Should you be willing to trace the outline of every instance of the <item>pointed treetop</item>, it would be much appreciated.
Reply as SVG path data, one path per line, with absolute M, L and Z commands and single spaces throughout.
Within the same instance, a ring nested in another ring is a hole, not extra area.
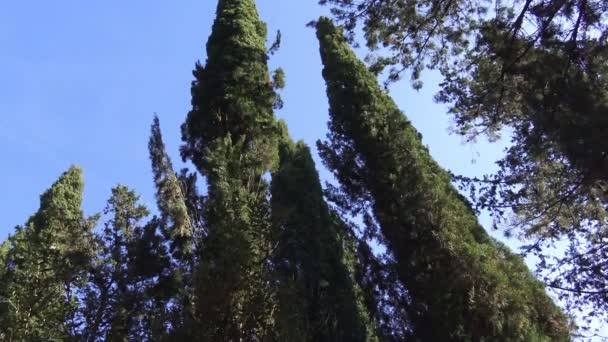
M 53 217 L 61 217 L 62 219 L 73 220 L 78 219 L 82 217 L 82 210 L 80 209 L 82 202 L 82 194 L 84 187 L 84 181 L 81 168 L 76 166 L 71 166 L 67 171 L 63 173 L 53 185 L 40 196 L 40 210 L 32 219 L 35 224 L 43 222 Z
M 234 144 L 243 140 L 246 147 L 252 141 L 257 140 L 257 146 L 270 144 L 262 148 L 266 154 L 277 153 L 270 145 L 275 132 L 273 109 L 280 101 L 279 97 L 275 92 L 267 65 L 268 51 L 265 45 L 267 31 L 266 26 L 260 19 L 253 0 L 219 0 L 217 14 L 207 46 L 207 60 L 205 65 L 197 64 L 193 73 L 195 78 L 192 84 L 192 108 L 182 128 L 182 140 L 186 143 L 182 148 L 182 158 L 191 159 L 203 174 L 206 166 L 206 149 L 219 139 L 230 138 Z
M 173 168 L 171 160 L 166 151 L 161 132 L 158 116 L 155 116 L 151 128 L 151 133 L 149 141 L 149 151 L 156 190 L 156 198 L 158 207 L 161 214 L 161 225 L 164 233 L 170 241 L 172 255 L 180 260 L 193 252 L 193 229 L 189 215 L 185 197 L 178 179 Z
M 345 208 L 373 215 L 371 227 L 377 223 L 388 250 L 395 259 L 397 272 L 411 300 L 407 305 L 415 335 L 423 340 L 542 340 L 569 341 L 568 320 L 545 292 L 542 283 L 535 279 L 522 260 L 489 236 L 479 224 L 467 201 L 451 184 L 451 176 L 436 163 L 421 140 L 421 136 L 378 83 L 376 77 L 356 55 L 343 36 L 341 30 L 324 17 L 316 23 L 330 107 L 329 138 L 318 144 L 321 157 L 340 182 L 342 188 L 335 194 L 346 203 Z M 374 229 L 368 229 L 376 236 Z

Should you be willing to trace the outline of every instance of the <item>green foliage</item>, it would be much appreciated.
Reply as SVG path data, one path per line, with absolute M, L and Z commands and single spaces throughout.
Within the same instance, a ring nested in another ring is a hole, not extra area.
M 186 333 L 194 312 L 194 271 L 202 253 L 202 240 L 205 233 L 203 229 L 204 221 L 201 217 L 203 210 L 203 200 L 198 194 L 196 187 L 196 175 L 188 175 L 187 169 L 183 171 L 181 175 L 176 174 L 163 142 L 158 117 L 155 117 L 151 128 L 151 134 L 149 142 L 149 149 L 156 188 L 156 195 L 157 203 L 161 216 L 159 222 L 164 239 L 164 243 L 168 243 L 172 261 L 170 273 L 172 278 L 167 284 L 166 295 L 170 297 L 169 304 L 170 308 L 172 336 Z
M 543 285 L 532 276 L 521 259 L 489 237 L 479 224 L 468 204 L 451 185 L 451 177 L 433 161 L 427 149 L 422 145 L 420 136 L 376 81 L 375 77 L 353 53 L 342 34 L 327 18 L 321 18 L 317 26 L 330 106 L 330 131 L 327 141 L 318 145 L 322 158 L 341 183 L 343 194 L 334 191 L 334 196 L 342 195 L 355 212 L 370 211 L 380 228 L 383 240 L 397 263 L 397 272 L 411 299 L 408 311 L 415 336 L 422 340 L 490 340 L 527 341 L 537 337 L 541 340 L 569 340 L 568 322 L 545 293 Z
M 538 256 L 538 266 L 546 281 L 574 309 L 590 304 L 590 313 L 606 315 L 608 283 L 603 275 L 606 269 L 605 244 L 600 242 L 606 238 L 606 188 L 608 165 L 605 157 L 608 151 L 605 135 L 608 125 L 605 113 L 608 109 L 607 78 L 608 44 L 608 8 L 602 0 L 532 0 L 505 2 L 455 0 L 443 1 L 421 0 L 380 1 L 320 0 L 322 4 L 329 4 L 336 18 L 345 24 L 350 37 L 354 37 L 355 27 L 361 23 L 367 45 L 378 54 L 370 55 L 371 69 L 378 73 L 390 65 L 388 81 L 398 80 L 405 71 L 411 72 L 413 86 L 419 87 L 421 71 L 425 67 L 438 69 L 444 77 L 435 100 L 449 104 L 455 132 L 472 141 L 484 135 L 494 141 L 506 132 L 511 138 L 512 145 L 498 164 L 501 170 L 480 179 L 459 177 L 479 208 L 490 210 L 496 222 L 520 236 L 537 240 L 525 250 Z M 566 239 L 569 245 L 563 254 L 555 255 L 553 243 Z
M 112 189 L 112 194 L 104 211 L 109 217 L 97 240 L 99 252 L 91 269 L 91 276 L 84 292 L 84 305 L 82 315 L 86 324 L 81 338 L 86 341 L 108 340 L 115 341 L 149 340 L 152 336 L 159 337 L 166 331 L 166 324 L 169 319 L 167 311 L 167 294 L 172 292 L 170 288 L 171 275 L 167 270 L 170 264 L 166 249 L 161 238 L 157 233 L 158 223 L 154 220 L 147 224 L 140 223 L 149 213 L 146 207 L 138 203 L 140 197 L 126 187 L 119 185 Z
M 220 0 L 204 64 L 196 63 L 192 85 L 192 108 L 182 126 L 182 158 L 192 161 L 206 182 L 205 196 L 198 194 L 196 173 L 175 172 L 163 142 L 158 117 L 152 123 L 149 147 L 159 215 L 148 220 L 149 213 L 134 190 L 116 185 L 104 211 L 105 223 L 96 234 L 92 229 L 98 217 L 85 218 L 81 210 L 83 183 L 80 169 L 72 166 L 41 197 L 40 209 L 0 247 L 0 340 L 17 341 L 349 341 L 565 341 L 570 339 L 568 321 L 519 258 L 484 232 L 469 204 L 451 185 L 451 176 L 434 162 L 417 132 L 377 83 L 374 73 L 391 63 L 413 66 L 415 83 L 425 59 L 440 67 L 447 79 L 439 99 L 455 102 L 453 111 L 464 135 L 474 131 L 479 120 L 490 132 L 507 123 L 517 128 L 516 143 L 503 165 L 507 176 L 523 176 L 508 185 L 525 184 L 522 194 L 500 187 L 493 178 L 481 204 L 495 205 L 488 193 L 500 193 L 506 201 L 531 201 L 532 205 L 516 208 L 520 217 L 534 216 L 536 206 L 566 192 L 581 196 L 593 190 L 597 199 L 576 202 L 556 214 L 556 222 L 534 221 L 530 234 L 550 234 L 550 228 L 568 230 L 564 216 L 585 220 L 605 221 L 602 186 L 603 164 L 596 164 L 605 143 L 594 137 L 577 142 L 583 131 L 602 126 L 606 90 L 590 92 L 606 80 L 589 75 L 604 72 L 604 51 L 591 43 L 588 50 L 573 46 L 572 52 L 596 53 L 597 59 L 584 58 L 586 70 L 576 63 L 560 74 L 560 67 L 574 60 L 557 45 L 537 44 L 526 50 L 527 38 L 515 33 L 512 47 L 505 46 L 504 27 L 479 20 L 484 11 L 462 13 L 473 3 L 461 1 L 363 1 L 360 6 L 341 0 L 321 1 L 353 8 L 370 17 L 365 33 L 371 45 L 399 46 L 401 59 L 378 59 L 370 72 L 350 49 L 341 31 L 324 17 L 316 24 L 330 105 L 329 140 L 317 143 L 321 156 L 342 186 L 323 191 L 309 148 L 302 142 L 293 143 L 284 122 L 277 122 L 272 111 L 283 104 L 276 91 L 286 86 L 282 68 L 270 73 L 266 61 L 280 47 L 281 35 L 266 49 L 266 25 L 260 20 L 253 0 Z M 473 28 L 481 31 L 475 43 L 506 61 L 512 48 L 527 51 L 505 75 L 502 84 L 491 83 L 500 71 L 492 57 L 481 54 L 471 70 L 458 59 L 455 69 L 445 68 L 446 55 L 471 54 L 466 38 Z M 580 258 L 580 267 L 568 269 L 570 279 L 601 279 L 601 261 L 590 259 L 591 252 Z M 589 17 L 595 9 L 579 9 L 554 15 L 566 21 L 573 16 L 602 29 L 601 20 Z M 510 117 L 487 121 L 498 102 L 495 90 L 504 89 Z M 353 28 L 358 17 L 343 9 L 333 11 Z M 361 218 L 366 229 L 355 233 L 347 218 Z M 387 245 L 387 254 L 375 255 L 369 241 Z M 577 188 L 558 188 L 556 179 L 565 185 L 581 180 Z M 515 18 L 501 6 L 499 19 Z M 589 238 L 599 245 L 605 237 L 597 233 Z M 587 119 L 579 121 L 578 109 L 589 113 Z M 534 15 L 547 18 L 539 4 Z M 552 118 L 542 115 L 554 104 Z M 481 104 L 482 112 L 473 114 L 474 104 Z M 563 37 L 563 31 L 543 38 Z M 603 253 L 592 244 L 588 251 Z M 336 204 L 330 208 L 323 195 Z M 435 37 L 446 38 L 440 47 Z M 398 69 L 388 77 L 398 79 Z M 578 254 L 578 244 L 569 253 Z M 488 83 L 496 86 L 485 93 Z
M 608 110 L 608 94 L 605 79 L 608 54 L 600 48 L 591 46 L 583 52 L 590 54 L 584 68 L 569 61 L 569 51 L 562 43 L 555 46 L 531 49 L 503 78 L 497 74 L 495 65 L 488 56 L 479 62 L 473 78 L 454 77 L 439 95 L 447 100 L 458 101 L 452 111 L 462 134 L 476 136 L 481 128 L 493 133 L 507 125 L 512 129 L 512 145 L 506 152 L 506 156 L 498 162 L 500 172 L 478 179 L 459 177 L 464 188 L 468 188 L 478 207 L 489 209 L 498 224 L 506 226 L 508 232 L 535 240 L 525 251 L 538 255 L 539 269 L 544 272 L 546 284 L 558 290 L 559 296 L 573 309 L 592 304 L 591 315 L 602 314 L 606 320 L 608 299 L 605 294 L 608 289 L 608 282 L 603 275 L 607 259 L 605 255 L 606 222 L 608 198 L 606 194 L 606 172 L 608 168 L 605 156 L 608 149 L 604 132 L 608 126 L 605 114 Z M 551 247 L 556 240 L 567 240 L 568 246 L 563 254 L 545 251 L 542 247 Z M 472 90 L 466 101 L 457 97 L 456 88 L 463 88 L 464 81 Z M 502 37 L 498 36 L 488 43 L 499 54 L 504 54 L 505 47 L 500 46 Z M 497 100 L 495 95 L 481 89 L 498 88 L 505 94 L 503 100 Z
M 272 210 L 273 222 L 279 236 L 277 249 L 273 257 L 279 281 L 279 308 L 277 312 L 277 339 L 283 341 L 376 341 L 375 328 L 369 319 L 360 289 L 354 280 L 354 266 L 356 262 L 353 251 L 352 240 L 347 233 L 347 228 L 330 210 L 323 199 L 322 188 L 308 147 L 302 142 L 295 143 L 288 137 L 286 126 L 282 123 L 283 138 L 279 147 L 280 155 L 280 165 L 272 179 Z
M 164 233 L 171 244 L 171 252 L 174 258 L 181 260 L 186 259 L 192 256 L 194 247 L 193 238 L 194 234 L 184 195 L 182 192 L 181 186 L 173 168 L 170 158 L 166 152 L 161 133 L 159 119 L 155 116 L 151 129 L 151 134 L 149 142 L 149 150 L 156 189 L 157 204 L 161 215 L 161 223 Z
M 6 305 L 1 312 L 0 323 L 4 340 L 58 340 L 76 338 L 79 327 L 77 313 L 79 302 L 78 291 L 86 279 L 86 273 L 90 266 L 94 251 L 91 247 L 93 239 L 91 229 L 96 221 L 96 217 L 85 219 L 81 209 L 83 185 L 82 171 L 76 167 L 71 167 L 40 197 L 40 209 L 24 225 L 16 228 L 16 232 L 9 238 L 9 245 L 5 242 L 2 246 L 2 262 L 4 266 L 0 293 Z
M 260 175 L 255 175 L 248 165 L 255 162 L 249 154 L 242 155 L 243 143 L 232 144 L 232 140 L 228 138 L 214 146 L 213 152 L 206 157 L 211 169 L 219 171 L 208 176 L 208 195 L 205 207 L 205 218 L 208 230 L 208 234 L 204 241 L 203 259 L 198 269 L 197 280 L 197 304 L 198 332 L 204 340 L 213 340 L 221 337 L 230 338 L 242 337 L 246 339 L 263 336 L 267 333 L 273 302 L 273 293 L 269 287 L 267 260 L 271 252 L 271 230 L 267 194 L 267 185 Z
M 384 342 L 393 342 L 413 340 L 412 329 L 407 310 L 410 301 L 407 291 L 399 279 L 397 272 L 398 264 L 387 255 L 376 256 L 367 241 L 361 239 L 357 245 L 357 252 L 356 279 L 362 289 L 366 305 L 371 317 L 378 328 L 378 334 Z
M 182 128 L 182 133 L 185 144 L 182 148 L 182 156 L 192 160 L 202 173 L 207 167 L 205 154 L 215 140 L 230 136 L 235 143 L 243 138 L 243 146 L 248 149 L 253 148 L 259 153 L 259 166 L 255 171 L 261 174 L 276 163 L 275 121 L 272 109 L 277 97 L 270 78 L 267 63 L 268 58 L 265 43 L 267 32 L 266 25 L 260 20 L 253 0 L 222 0 L 218 2 L 217 15 L 207 45 L 207 63 L 203 66 L 198 62 L 194 71 L 195 80 L 192 84 L 192 108 Z
M 277 165 L 277 131 L 273 109 L 279 98 L 273 89 L 283 84 L 281 71 L 272 83 L 267 65 L 266 26 L 259 18 L 253 0 L 221 0 L 218 5 L 217 14 L 207 46 L 207 61 L 204 67 L 198 63 L 194 71 L 195 80 L 192 84 L 192 108 L 182 128 L 183 138 L 182 156 L 191 160 L 206 178 L 208 187 L 204 213 L 207 234 L 203 241 L 205 247 L 202 260 L 196 271 L 196 326 L 192 330 L 194 335 L 203 340 L 245 340 L 260 339 L 268 335 L 273 323 L 271 313 L 275 305 L 275 294 L 270 287 L 269 257 L 272 249 L 268 186 L 263 176 Z

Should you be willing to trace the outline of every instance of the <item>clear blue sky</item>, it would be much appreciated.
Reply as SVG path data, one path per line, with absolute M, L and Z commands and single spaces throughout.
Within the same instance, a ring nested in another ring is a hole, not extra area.
M 149 207 L 154 207 L 153 185 L 147 150 L 149 128 L 154 112 L 159 114 L 166 144 L 177 169 L 182 166 L 178 151 L 180 144 L 180 126 L 190 108 L 190 85 L 194 61 L 205 60 L 205 45 L 215 13 L 216 1 L 208 0 L 163 1 L 159 0 L 99 1 L 62 0 L 46 1 L 0 1 L 0 155 L 3 159 L 0 171 L 0 239 L 6 238 L 15 225 L 21 224 L 37 209 L 39 196 L 71 163 L 83 167 L 86 183 L 84 208 L 87 215 L 101 211 L 113 185 L 120 183 L 136 189 Z M 328 10 L 316 5 L 316 0 L 298 1 L 258 0 L 259 13 L 268 24 L 270 41 L 279 28 L 283 37 L 281 50 L 271 60 L 271 67 L 281 66 L 286 72 L 287 87 L 283 92 L 285 107 L 276 114 L 285 119 L 294 138 L 304 140 L 311 146 L 326 134 L 327 106 L 317 43 L 313 30 L 304 26 Z M 449 120 L 444 107 L 432 102 L 438 79 L 426 73 L 424 89 L 415 93 L 405 81 L 390 88 L 394 98 L 421 133 L 432 154 L 441 165 L 457 173 L 468 175 L 480 175 L 494 170 L 504 144 L 463 145 L 460 137 L 448 134 Z M 317 158 L 317 167 L 325 180 L 329 176 Z M 484 216 L 481 221 L 488 227 L 488 219 Z
M 88 214 L 102 209 L 113 185 L 120 183 L 135 188 L 146 202 L 154 206 L 153 186 L 147 150 L 149 128 L 154 112 L 159 114 L 166 144 L 176 166 L 182 166 L 178 151 L 180 144 L 180 126 L 190 108 L 190 84 L 195 60 L 205 61 L 205 45 L 214 18 L 216 1 L 194 0 L 171 2 L 157 0 L 103 1 L 84 2 L 75 0 L 37 1 L 0 1 L 0 153 L 4 160 L 0 173 L 0 209 L 0 237 L 6 236 L 15 225 L 23 223 L 37 208 L 39 194 L 73 163 L 84 168 L 86 184 L 84 208 Z M 261 0 L 258 4 L 260 15 L 268 24 L 270 41 L 278 28 L 282 31 L 283 40 L 281 50 L 271 59 L 271 67 L 281 66 L 286 72 L 287 87 L 283 92 L 285 107 L 276 114 L 286 120 L 295 139 L 303 139 L 311 146 L 326 134 L 327 104 L 315 32 L 304 25 L 325 12 L 315 1 L 283 1 Z M 395 98 L 423 135 L 435 158 L 446 167 L 465 174 L 480 174 L 492 167 L 500 149 L 496 147 L 463 145 L 460 138 L 447 133 L 449 121 L 442 107 L 433 103 L 433 79 L 417 94 L 405 83 L 392 87 Z M 470 164 L 478 149 L 483 152 L 477 164 Z M 324 178 L 328 175 L 319 161 L 318 166 Z

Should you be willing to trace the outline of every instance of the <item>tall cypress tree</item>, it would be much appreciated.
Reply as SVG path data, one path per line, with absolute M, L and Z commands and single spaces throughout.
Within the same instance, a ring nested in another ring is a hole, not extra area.
M 377 328 L 381 340 L 385 342 L 393 342 L 413 340 L 412 327 L 407 310 L 410 300 L 407 291 L 399 279 L 396 270 L 397 264 L 386 254 L 376 256 L 368 242 L 360 238 L 357 245 L 357 252 L 356 279 L 364 294 L 365 301 L 369 314 Z
M 464 199 L 452 186 L 450 175 L 437 164 L 423 145 L 419 134 L 377 82 L 374 76 L 350 49 L 340 29 L 336 28 L 329 19 L 322 18 L 316 23 L 330 107 L 330 116 L 328 140 L 318 144 L 322 157 L 341 183 L 343 191 L 353 207 L 369 208 L 380 227 L 384 240 L 397 262 L 397 272 L 411 299 L 409 310 L 415 335 L 422 340 L 480 340 L 557 341 L 570 339 L 567 321 L 544 291 L 544 286 L 530 274 L 522 260 L 489 236 L 477 222 L 475 215 Z
M 194 234 L 184 195 L 179 181 L 176 175 L 170 158 L 166 151 L 161 132 L 159 119 L 155 115 L 151 129 L 151 133 L 148 145 L 156 189 L 156 195 L 157 203 L 161 216 L 161 223 L 164 232 L 171 245 L 170 250 L 174 258 L 181 261 L 186 262 L 191 259 L 194 252 Z
M 279 147 L 280 165 L 272 178 L 272 210 L 273 222 L 280 237 L 274 260 L 279 278 L 279 309 L 277 313 L 277 338 L 281 341 L 376 341 L 375 328 L 371 323 L 367 314 L 361 290 L 354 280 L 354 251 L 352 242 L 344 224 L 330 210 L 324 200 L 321 186 L 315 166 L 308 147 L 302 142 L 294 143 L 287 134 L 287 127 L 283 124 L 283 136 Z
M 272 248 L 267 183 L 263 177 L 277 162 L 276 129 L 273 108 L 278 99 L 267 68 L 266 27 L 259 17 L 253 0 L 219 0 L 217 14 L 207 46 L 207 61 L 204 67 L 198 63 L 194 71 L 195 80 L 192 85 L 192 107 L 182 128 L 183 139 L 182 156 L 191 160 L 206 178 L 208 186 L 208 195 L 205 207 L 205 217 L 208 234 L 203 243 L 205 247 L 202 261 L 197 269 L 196 316 L 198 320 L 195 334 L 205 340 L 255 340 L 268 334 L 272 325 L 271 312 L 275 305 L 274 295 L 270 288 L 268 259 Z
M 172 335 L 176 336 L 186 333 L 188 322 L 192 319 L 193 301 L 193 272 L 201 252 L 200 241 L 202 234 L 202 227 L 191 219 L 194 215 L 190 212 L 186 196 L 186 190 L 197 199 L 195 180 L 184 175 L 188 185 L 184 187 L 174 170 L 170 158 L 166 151 L 161 132 L 159 119 L 155 115 L 151 129 L 151 133 L 148 145 L 156 189 L 156 198 L 160 216 L 159 224 L 165 240 L 169 246 L 169 251 L 172 258 L 171 266 L 172 284 L 166 288 L 164 292 L 176 291 L 167 294 L 170 298 L 171 324 Z M 197 211 L 202 209 L 196 203 L 193 209 Z
M 5 340 L 68 340 L 79 336 L 79 294 L 85 281 L 95 251 L 92 247 L 92 229 L 96 218 L 85 219 L 81 209 L 82 195 L 84 184 L 81 169 L 72 166 L 40 197 L 40 209 L 27 222 L 24 226 L 17 227 L 16 232 L 9 238 L 10 246 L 3 259 L 7 267 L 4 271 L 2 282 L 3 288 L 0 295 L 7 304 L 0 318 L 0 324 Z

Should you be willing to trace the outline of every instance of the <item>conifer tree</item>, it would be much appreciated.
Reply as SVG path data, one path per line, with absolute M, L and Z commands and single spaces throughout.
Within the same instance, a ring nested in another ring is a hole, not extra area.
M 371 69 L 379 73 L 389 66 L 387 81 L 392 83 L 409 72 L 414 87 L 422 87 L 422 69 L 435 69 L 443 76 L 434 100 L 446 104 L 452 123 L 451 130 L 472 143 L 485 136 L 490 141 L 507 140 L 510 146 L 496 163 L 498 170 L 478 178 L 457 175 L 461 188 L 470 191 L 470 198 L 478 209 L 488 210 L 496 226 L 503 228 L 506 234 L 523 237 L 522 241 L 533 240 L 523 251 L 535 256 L 537 269 L 543 280 L 569 309 L 588 311 L 589 316 L 608 320 L 608 279 L 604 276 L 608 262 L 605 245 L 608 196 L 606 185 L 608 178 L 608 141 L 605 137 L 608 130 L 608 7 L 604 0 L 535 0 L 515 1 L 411 0 L 389 1 L 365 0 L 319 0 L 320 3 L 329 5 L 334 18 L 344 23 L 348 36 L 352 38 L 360 32 L 370 50 Z M 567 248 L 553 248 L 556 241 L 569 243 Z
M 379 256 L 374 254 L 368 242 L 360 238 L 357 245 L 356 258 L 357 262 L 356 269 L 356 279 L 364 294 L 366 306 L 371 318 L 376 326 L 381 340 L 385 342 L 395 342 L 413 340 L 412 327 L 407 310 L 410 301 L 407 291 L 398 276 L 396 269 L 398 265 L 385 253 Z
M 416 338 L 425 341 L 469 340 L 564 341 L 569 340 L 568 322 L 544 291 L 544 286 L 533 277 L 521 259 L 489 236 L 477 222 L 475 214 L 461 195 L 452 187 L 450 175 L 435 162 L 422 144 L 420 135 L 377 82 L 375 77 L 350 49 L 341 31 L 328 18 L 322 18 L 316 23 L 330 107 L 329 132 L 327 141 L 318 144 L 321 155 L 329 169 L 335 174 L 351 207 L 371 211 L 389 250 L 397 261 L 397 274 L 407 290 L 411 301 L 408 311 Z
M 277 339 L 281 341 L 376 341 L 375 328 L 368 318 L 362 292 L 354 280 L 354 250 L 345 225 L 330 210 L 324 200 L 321 186 L 315 166 L 308 147 L 302 142 L 294 143 L 288 136 L 286 126 L 282 123 L 283 136 L 279 146 L 280 166 L 273 175 L 271 189 L 273 222 L 280 237 L 274 260 L 279 279 L 279 310 L 277 310 Z
M 193 233 L 194 257 L 200 259 L 203 248 L 202 242 L 207 233 L 204 215 L 204 209 L 206 197 L 205 195 L 200 193 L 198 186 L 198 175 L 196 172 L 192 172 L 187 168 L 182 168 L 177 176 L 180 185 Z
M 149 213 L 146 207 L 139 203 L 139 197 L 132 190 L 120 185 L 112 189 L 112 194 L 104 211 L 109 217 L 98 239 L 99 253 L 92 268 L 90 281 L 85 292 L 85 305 L 82 312 L 87 325 L 83 333 L 83 340 L 88 341 L 111 340 L 117 341 L 149 340 L 153 335 L 156 339 L 163 334 L 168 320 L 166 293 L 178 287 L 174 284 L 169 288 L 171 276 L 167 271 L 169 264 L 168 256 L 161 237 L 157 233 L 159 223 L 154 219 L 145 225 L 142 221 Z
M 189 211 L 185 190 L 189 191 L 195 200 L 199 198 L 196 192 L 195 183 L 196 179 L 186 175 L 182 175 L 184 182 L 176 175 L 169 156 L 166 151 L 161 132 L 159 119 L 155 115 L 151 129 L 151 135 L 149 141 L 149 150 L 156 189 L 156 195 L 157 205 L 161 214 L 159 222 L 165 240 L 169 246 L 169 251 L 172 257 L 171 273 L 175 284 L 171 288 L 177 293 L 168 294 L 172 299 L 170 304 L 171 318 L 171 327 L 174 335 L 183 334 L 188 322 L 192 319 L 193 301 L 193 271 L 201 252 L 200 243 L 202 227 L 195 221 L 191 219 L 201 209 L 196 202 Z M 192 215 L 190 211 L 196 211 Z
M 0 340 L 8 340 L 8 331 L 4 328 L 9 323 L 8 316 L 9 312 L 12 308 L 12 304 L 9 297 L 9 293 L 7 292 L 9 280 L 7 276 L 8 272 L 8 268 L 7 261 L 8 253 L 10 249 L 10 240 L 5 240 L 0 246 Z
M 272 325 L 271 312 L 275 305 L 274 292 L 270 289 L 268 261 L 272 247 L 267 183 L 263 177 L 277 162 L 276 129 L 273 108 L 279 101 L 267 68 L 266 27 L 259 17 L 253 0 L 219 0 L 217 14 L 207 46 L 207 60 L 204 66 L 197 64 L 194 72 L 195 80 L 192 85 L 192 107 L 182 128 L 182 138 L 185 143 L 181 150 L 183 158 L 191 160 L 207 180 L 208 188 L 204 212 L 207 234 L 203 244 L 205 248 L 202 261 L 196 271 L 196 311 L 197 325 L 194 333 L 202 340 L 258 340 L 270 333 Z
M 93 254 L 91 230 L 97 218 L 85 218 L 81 209 L 82 195 L 84 184 L 81 169 L 72 166 L 45 192 L 41 195 L 39 210 L 22 226 L 17 227 L 15 232 L 9 239 L 10 246 L 3 244 L 2 258 L 7 267 L 3 271 L 1 295 L 6 305 L 0 315 L 3 339 L 10 341 L 37 340 L 65 340 L 76 339 L 79 335 L 80 322 L 78 312 L 80 290 L 84 284 Z
M 156 195 L 157 203 L 161 216 L 161 224 L 166 237 L 170 242 L 170 247 L 171 253 L 176 260 L 184 261 L 188 262 L 194 253 L 194 234 L 184 195 L 179 180 L 174 171 L 171 160 L 166 151 L 161 132 L 159 119 L 155 115 L 151 129 L 151 133 L 149 143 L 149 150 L 156 189 Z

